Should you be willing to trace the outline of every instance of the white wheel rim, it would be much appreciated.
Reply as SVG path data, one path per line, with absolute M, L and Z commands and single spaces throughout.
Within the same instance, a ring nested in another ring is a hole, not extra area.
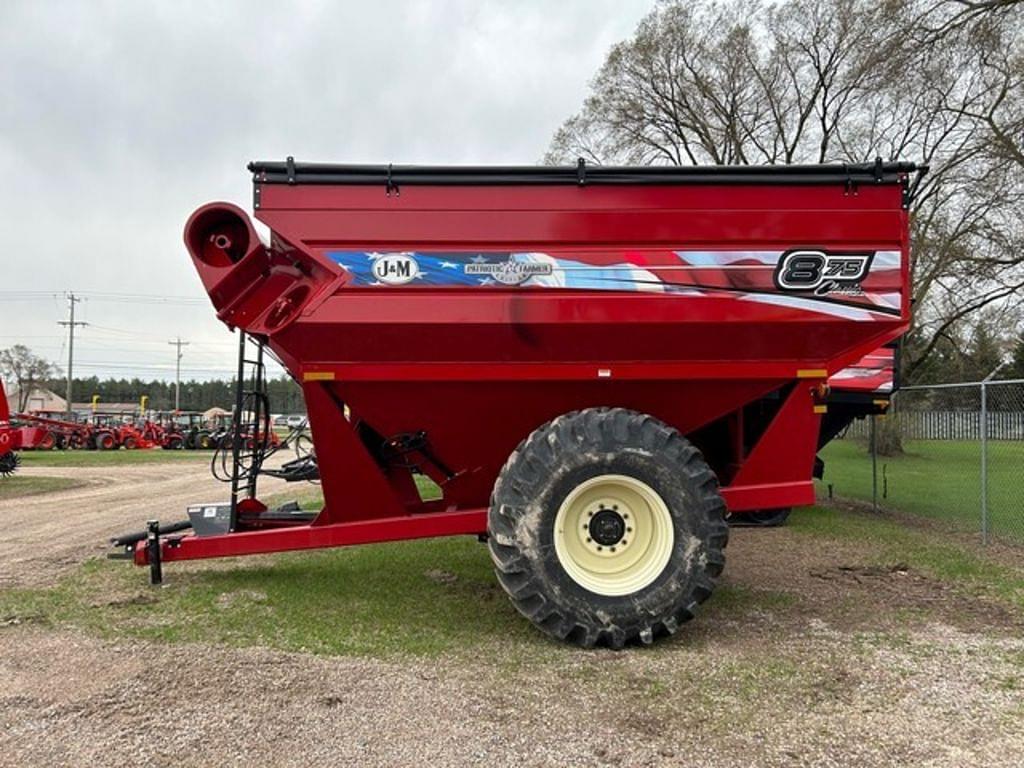
M 560 506 L 554 523 L 554 544 L 559 563 L 574 582 L 594 593 L 607 596 L 619 596 L 632 594 L 648 586 L 663 572 L 670 558 L 674 543 L 674 529 L 670 511 L 660 495 L 640 480 L 625 475 L 609 474 L 591 478 L 573 489 Z M 595 528 L 595 522 L 604 524 Z

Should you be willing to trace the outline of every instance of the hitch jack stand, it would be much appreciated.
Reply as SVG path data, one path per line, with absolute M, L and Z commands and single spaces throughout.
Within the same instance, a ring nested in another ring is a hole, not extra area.
M 162 584 L 162 575 L 161 552 L 159 533 L 159 521 L 150 519 L 147 523 L 147 556 L 150 566 L 150 584 L 156 586 Z

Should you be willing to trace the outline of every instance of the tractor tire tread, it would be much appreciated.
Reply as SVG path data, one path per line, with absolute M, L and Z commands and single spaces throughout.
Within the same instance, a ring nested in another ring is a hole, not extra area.
M 617 650 L 634 641 L 649 645 L 656 637 L 674 634 L 682 624 L 692 619 L 700 605 L 712 594 L 715 579 L 722 573 L 729 530 L 716 476 L 704 460 L 701 452 L 676 430 L 649 415 L 622 408 L 600 407 L 566 413 L 539 427 L 515 448 L 501 471 L 492 492 L 488 520 L 488 545 L 498 581 L 508 594 L 516 610 L 553 637 L 584 647 L 603 645 Z M 703 563 L 697 565 L 686 593 L 679 596 L 670 610 L 658 615 L 639 616 L 625 626 L 601 621 L 595 612 L 570 612 L 551 601 L 535 572 L 536 567 L 528 551 L 531 545 L 520 531 L 526 511 L 563 453 L 578 452 L 585 448 L 611 454 L 625 447 L 637 446 L 674 464 L 695 498 L 690 513 L 697 516 L 703 533 Z

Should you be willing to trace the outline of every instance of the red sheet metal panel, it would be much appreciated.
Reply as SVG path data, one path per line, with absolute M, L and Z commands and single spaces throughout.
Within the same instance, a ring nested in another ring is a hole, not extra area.
M 327 504 L 312 529 L 364 521 L 407 521 L 410 511 L 427 517 L 483 508 L 504 459 L 531 430 L 562 412 L 593 406 L 622 406 L 653 414 L 699 442 L 724 483 L 723 494 L 733 510 L 804 503 L 812 499 L 811 473 L 825 380 L 904 332 L 910 317 L 905 166 L 844 169 L 712 172 L 653 182 L 643 173 L 607 171 L 603 183 L 572 183 L 527 169 L 455 170 L 406 169 L 375 184 L 364 181 L 375 172 L 356 167 L 256 167 L 256 216 L 272 233 L 264 244 L 246 214 L 228 203 L 204 206 L 188 221 L 185 242 L 221 320 L 263 338 L 305 389 Z M 444 490 L 444 502 L 423 502 L 414 495 L 407 468 L 389 465 L 376 444 L 395 435 L 423 434 L 428 447 L 415 460 Z M 785 401 L 749 446 L 713 425 L 776 395 Z M 406 523 L 390 522 L 380 530 L 397 539 Z M 416 523 L 417 536 L 432 528 Z

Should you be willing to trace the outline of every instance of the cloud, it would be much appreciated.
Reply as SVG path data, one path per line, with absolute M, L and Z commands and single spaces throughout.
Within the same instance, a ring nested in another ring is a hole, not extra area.
M 559 123 L 580 106 L 588 83 L 611 45 L 630 34 L 651 1 L 573 0 L 558 2 L 378 2 L 368 3 L 134 3 L 6 3 L 0 41 L 5 63 L 0 70 L 0 158 L 4 248 L 0 263 L 0 348 L 22 341 L 55 358 L 62 353 L 62 301 L 4 301 L 2 291 L 117 292 L 204 297 L 181 244 L 181 227 L 193 208 L 211 199 L 229 199 L 248 207 L 252 188 L 244 165 L 252 158 L 411 163 L 530 163 L 539 160 Z M 231 370 L 231 337 L 206 305 L 137 305 L 95 299 L 83 308 L 91 322 L 122 333 L 83 329 L 77 348 L 86 373 L 131 375 L 130 365 L 172 367 L 174 353 L 165 340 L 180 335 L 201 345 L 187 349 L 183 369 L 200 377 Z

